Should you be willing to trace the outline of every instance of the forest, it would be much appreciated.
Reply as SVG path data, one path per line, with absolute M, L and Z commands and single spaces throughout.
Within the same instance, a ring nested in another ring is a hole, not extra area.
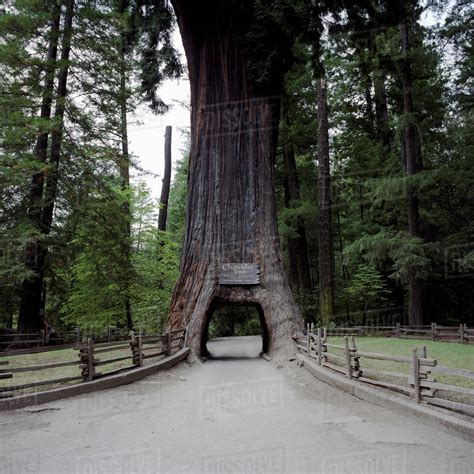
M 251 10 L 251 20 L 235 28 L 229 42 L 247 59 L 243 67 L 258 96 L 267 95 L 278 111 L 271 130 L 275 138 L 273 173 L 274 198 L 279 242 L 290 291 L 305 321 L 332 326 L 406 324 L 474 325 L 474 140 L 472 98 L 474 83 L 473 5 L 470 1 L 274 0 L 233 1 L 207 1 L 200 20 L 210 28 L 239 8 Z M 159 116 L 168 110 L 172 98 L 159 94 L 164 81 L 188 75 L 189 69 L 172 37 L 178 27 L 174 6 L 187 3 L 162 0 L 0 0 L 0 327 L 25 333 L 39 331 L 47 323 L 57 328 L 101 331 L 109 327 L 162 331 L 166 327 L 170 304 L 180 269 L 181 251 L 186 235 L 186 211 L 190 186 L 189 153 L 176 157 L 169 199 L 155 200 L 144 179 L 145 172 L 129 148 L 128 130 L 135 111 L 144 106 Z M 246 313 L 235 309 L 231 316 L 242 333 L 255 331 L 255 323 L 241 324 Z

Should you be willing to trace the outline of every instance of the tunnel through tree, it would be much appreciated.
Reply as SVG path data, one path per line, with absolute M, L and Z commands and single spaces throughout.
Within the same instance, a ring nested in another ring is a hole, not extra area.
M 210 306 L 209 310 L 206 316 L 207 325 L 202 337 L 200 351 L 201 355 L 215 357 L 214 353 L 208 351 L 207 342 L 215 338 L 238 337 L 249 336 L 261 336 L 262 340 L 261 345 L 255 353 L 255 356 L 267 351 L 268 339 L 268 334 L 262 309 L 259 305 L 250 306 L 230 304 L 224 301 L 215 300 Z M 224 356 L 227 355 L 224 347 Z

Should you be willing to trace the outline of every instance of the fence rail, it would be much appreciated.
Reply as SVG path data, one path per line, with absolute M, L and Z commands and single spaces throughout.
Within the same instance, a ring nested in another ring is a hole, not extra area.
M 0 356 L 43 352 L 51 350 L 58 350 L 62 349 L 73 348 L 84 339 L 90 338 L 97 342 L 107 342 L 128 340 L 129 335 L 129 331 L 109 327 L 107 331 L 99 333 L 93 333 L 77 329 L 73 331 L 61 331 L 49 333 L 45 330 L 35 333 L 24 334 L 20 333 L 0 334 Z
M 442 326 L 432 323 L 431 325 L 415 326 L 405 326 L 398 324 L 394 326 L 362 326 L 331 328 L 327 328 L 327 334 L 331 336 L 381 336 L 394 337 L 406 339 L 423 339 L 449 342 L 470 343 L 474 343 L 474 328 L 468 328 L 464 323 L 457 326 Z
M 144 336 L 142 332 L 136 333 L 132 331 L 128 336 L 126 341 L 120 341 L 98 342 L 90 337 L 75 343 L 71 348 L 78 351 L 78 360 L 56 362 L 15 367 L 10 367 L 15 361 L 15 357 L 25 355 L 25 353 L 10 354 L 0 353 L 0 380 L 11 379 L 12 383 L 7 385 L 3 381 L 0 387 L 0 398 L 12 397 L 19 394 L 22 390 L 80 381 L 87 382 L 120 372 L 143 366 L 144 360 L 164 356 L 169 356 L 184 347 L 186 330 L 172 331 L 162 335 L 152 335 Z M 69 367 L 78 366 L 81 374 L 58 377 L 50 376 L 36 382 L 19 383 L 15 378 L 28 372 L 33 373 L 41 373 L 50 369 L 68 368 Z M 96 368 L 102 368 L 105 372 L 98 372 Z M 130 363 L 125 365 L 121 364 L 129 359 Z M 34 349 L 29 353 L 37 353 Z M 4 357 L 9 357 L 8 361 Z M 119 363 L 120 367 L 115 366 Z
M 414 399 L 416 403 L 425 403 L 449 409 L 467 415 L 474 416 L 474 389 L 450 384 L 441 383 L 432 377 L 433 373 L 452 376 L 470 380 L 474 379 L 474 371 L 462 369 L 439 366 L 436 359 L 428 358 L 426 346 L 413 349 L 410 355 L 404 356 L 360 351 L 356 348 L 356 335 L 344 335 L 344 345 L 329 343 L 328 338 L 332 331 L 325 328 L 318 328 L 315 333 L 313 326 L 308 324 L 306 338 L 295 337 L 298 349 L 310 357 L 317 360 L 318 364 L 331 370 L 342 374 L 348 378 L 357 380 L 361 382 L 404 394 Z M 379 369 L 365 366 L 363 359 L 370 360 L 378 360 L 402 365 L 407 369 L 407 373 Z

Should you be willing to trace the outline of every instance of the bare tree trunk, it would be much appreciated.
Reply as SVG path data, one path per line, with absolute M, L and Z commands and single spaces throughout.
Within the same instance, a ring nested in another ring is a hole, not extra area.
M 375 121 L 374 110 L 371 87 L 372 85 L 371 77 L 366 64 L 364 63 L 362 67 L 362 72 L 364 84 L 364 93 L 366 104 L 366 114 L 368 119 L 369 125 L 369 133 L 372 134 L 373 132 L 373 125 Z
M 160 206 L 158 224 L 158 229 L 162 231 L 166 231 L 168 204 L 170 191 L 171 177 L 172 159 L 171 152 L 172 130 L 172 126 L 166 126 L 165 133 L 164 160 L 165 165 L 164 172 L 164 176 L 162 182 L 162 187 L 160 201 Z
M 298 261 L 296 239 L 291 237 L 287 237 L 288 258 L 288 262 L 287 273 L 289 284 L 293 291 L 298 291 L 300 283 L 299 282 Z M 289 177 L 285 176 L 284 181 L 284 195 L 285 207 L 289 208 L 291 200 L 289 190 L 288 178 Z
M 374 92 L 375 106 L 376 126 L 377 136 L 384 148 L 388 151 L 390 151 L 391 145 L 391 135 L 388 118 L 387 95 L 386 96 L 385 77 L 383 71 L 375 71 L 374 76 Z
M 279 116 L 279 102 L 257 92 L 248 73 L 246 59 L 234 36 L 253 18 L 250 6 L 236 2 L 227 2 L 175 0 L 173 4 L 177 15 L 188 63 L 191 86 L 191 123 L 192 133 L 189 166 L 186 221 L 180 272 L 170 306 L 169 321 L 171 327 L 188 326 L 187 343 L 196 355 L 206 353 L 207 329 L 213 310 L 223 303 L 255 306 L 259 312 L 264 338 L 264 351 L 294 347 L 290 335 L 302 329 L 300 314 L 294 302 L 285 276 L 277 234 L 274 171 L 277 131 Z M 241 262 L 258 264 L 261 272 L 259 284 L 244 286 L 219 286 L 218 276 L 222 263 Z M 281 91 L 282 77 L 277 77 L 271 91 Z
M 54 82 L 56 69 L 60 22 L 61 12 L 61 2 L 54 2 L 49 37 L 48 55 L 45 70 L 45 80 L 43 88 L 43 94 L 40 115 L 41 119 L 50 121 L 51 116 L 52 104 L 54 92 Z M 29 217 L 33 224 L 37 229 L 41 230 L 41 217 L 43 193 L 45 174 L 44 166 L 47 160 L 47 155 L 49 131 L 47 128 L 38 136 L 35 148 L 35 157 L 38 162 L 43 164 L 43 168 L 32 177 L 32 187 L 28 212 Z
M 324 67 L 320 65 L 320 75 L 318 91 L 318 149 L 319 171 L 318 187 L 319 199 L 319 261 L 320 313 L 321 323 L 326 324 L 333 319 L 334 312 L 334 265 L 331 207 L 331 186 L 330 171 L 329 148 L 329 135 L 327 101 L 327 97 Z
M 124 223 L 124 227 L 121 252 L 122 251 L 126 267 L 124 273 L 124 308 L 126 319 L 127 329 L 133 329 L 133 323 L 132 310 L 130 300 L 130 283 L 131 261 L 131 221 L 130 198 L 129 194 L 130 188 L 130 160 L 128 138 L 127 103 L 127 76 L 126 65 L 128 44 L 127 31 L 122 31 L 121 36 L 119 49 L 120 63 L 120 92 L 119 96 L 120 114 L 120 127 L 121 145 L 122 151 L 119 162 L 119 168 L 121 180 L 121 188 L 125 193 L 123 205 Z M 122 0 L 119 4 L 119 13 L 122 15 L 126 12 L 127 0 Z
M 414 175 L 420 171 L 422 167 L 422 163 L 421 154 L 417 148 L 416 133 L 413 114 L 414 114 L 411 66 L 410 59 L 408 56 L 410 48 L 409 41 L 408 27 L 406 22 L 401 22 L 400 27 L 401 44 L 403 57 L 402 64 L 402 72 L 403 98 L 405 119 L 407 122 L 403 131 L 403 139 L 404 157 L 406 161 L 406 174 L 410 176 Z M 419 325 L 423 324 L 423 310 L 422 306 L 423 290 L 423 281 L 418 277 L 416 267 L 409 268 L 409 302 L 408 309 L 410 325 Z M 407 187 L 408 215 L 408 228 L 410 236 L 421 237 L 421 230 L 419 212 L 418 191 L 416 185 L 409 183 Z
M 297 222 L 296 231 L 298 237 L 288 239 L 288 245 L 290 252 L 290 258 L 295 259 L 290 264 L 290 274 L 294 283 L 299 289 L 308 290 L 312 288 L 305 226 L 304 218 L 299 218 Z M 293 143 L 287 132 L 283 138 L 283 153 L 288 186 L 287 188 L 288 196 L 288 200 L 287 207 L 293 201 L 298 201 L 300 198 L 300 190 Z M 285 110 L 285 118 L 288 128 L 291 124 L 288 115 L 288 111 Z
M 28 213 L 30 221 L 37 231 L 39 235 L 30 239 L 26 246 L 25 263 L 27 268 L 32 272 L 31 276 L 23 281 L 18 318 L 18 332 L 23 333 L 38 332 L 42 327 L 43 307 L 42 303 L 45 256 L 46 248 L 41 236 L 49 233 L 49 227 L 45 223 L 42 215 L 45 174 L 44 168 L 33 175 Z M 40 117 L 44 120 L 50 120 L 54 91 L 54 81 L 56 68 L 61 12 L 61 2 L 54 2 L 49 37 L 48 53 L 46 66 Z M 39 135 L 35 146 L 35 156 L 38 162 L 46 165 L 49 131 L 45 130 Z
M 43 226 L 47 235 L 52 225 L 54 208 L 56 201 L 58 187 L 62 140 L 64 127 L 65 100 L 67 96 L 67 84 L 69 69 L 69 60 L 72 31 L 72 23 L 74 12 L 74 0 L 65 0 L 66 9 L 64 19 L 64 28 L 62 41 L 61 62 L 61 67 L 59 71 L 58 82 L 56 105 L 54 119 L 58 123 L 51 136 L 51 150 L 49 162 L 51 169 L 47 179 L 45 193 L 45 198 L 42 215 Z

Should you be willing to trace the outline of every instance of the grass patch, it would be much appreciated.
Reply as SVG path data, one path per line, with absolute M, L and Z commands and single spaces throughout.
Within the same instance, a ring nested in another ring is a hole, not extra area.
M 439 366 L 474 370 L 474 344 L 460 344 L 436 341 L 417 339 L 402 339 L 382 337 L 355 337 L 357 350 L 365 352 L 373 352 L 382 354 L 397 355 L 411 357 L 413 347 L 420 349 L 425 345 L 427 349 L 427 357 L 436 359 Z M 371 360 L 362 357 L 360 360 L 361 369 L 368 368 L 410 374 L 411 372 L 411 365 L 409 364 L 386 361 Z M 470 388 L 474 388 L 474 380 L 461 377 L 433 373 L 432 376 L 437 382 Z M 329 336 L 328 343 L 342 345 L 344 338 L 337 336 Z M 339 355 L 332 347 L 329 351 Z

